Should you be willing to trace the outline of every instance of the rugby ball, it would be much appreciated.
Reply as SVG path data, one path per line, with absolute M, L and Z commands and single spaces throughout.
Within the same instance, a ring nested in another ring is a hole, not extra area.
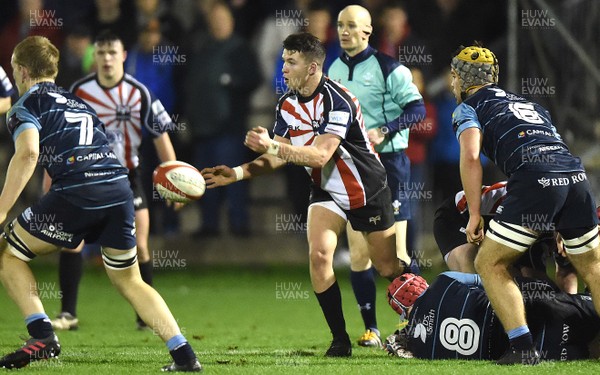
M 153 173 L 153 183 L 156 190 L 162 198 L 172 201 L 184 203 L 188 203 L 191 201 L 200 199 L 203 195 L 205 191 L 205 182 L 200 172 L 193 166 L 184 162 L 178 161 L 167 161 L 157 166 Z

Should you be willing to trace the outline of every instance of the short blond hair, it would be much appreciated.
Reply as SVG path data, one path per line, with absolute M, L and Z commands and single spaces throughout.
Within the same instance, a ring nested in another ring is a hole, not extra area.
M 41 36 L 29 36 L 19 43 L 13 50 L 14 62 L 17 64 L 27 68 L 31 79 L 50 78 L 55 79 L 58 73 L 58 65 L 60 54 L 58 49 L 52 44 L 48 38 Z

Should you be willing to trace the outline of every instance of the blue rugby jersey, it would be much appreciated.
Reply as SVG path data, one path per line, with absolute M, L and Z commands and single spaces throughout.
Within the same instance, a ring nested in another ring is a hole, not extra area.
M 109 146 L 103 123 L 97 117 L 95 111 L 78 97 L 50 82 L 42 82 L 31 87 L 13 106 L 7 116 L 7 127 L 14 141 L 24 130 L 34 128 L 39 132 L 40 145 L 38 163 L 45 168 L 52 180 L 51 190 L 64 196 L 68 201 L 82 208 L 96 209 L 123 204 L 132 197 L 127 177 L 127 169 L 123 167 Z
M 508 339 L 499 320 L 494 312 L 477 275 L 454 272 L 443 272 L 414 303 L 407 328 L 408 348 L 416 358 L 431 359 L 498 359 L 509 345 Z M 561 291 L 554 285 L 546 281 L 520 277 L 515 280 L 523 295 L 528 325 L 533 336 L 534 341 L 544 360 L 573 360 L 589 358 L 588 344 L 600 332 L 600 319 L 594 309 L 593 302 L 589 296 L 568 294 Z
M 546 172 L 584 172 L 583 167 L 579 158 L 573 156 L 552 123 L 551 117 L 547 110 L 540 105 L 517 95 L 503 90 L 494 84 L 482 88 L 468 98 L 456 108 L 452 116 L 453 125 L 457 140 L 465 129 L 472 128 L 480 129 L 483 137 L 482 152 L 489 158 L 508 176 L 519 170 Z
M 506 348 L 508 344 L 501 325 L 494 313 L 482 285 L 466 284 L 448 275 L 442 273 L 430 286 L 424 294 L 417 299 L 410 314 L 408 328 L 408 348 L 416 358 L 433 359 L 483 359 L 498 358 Z

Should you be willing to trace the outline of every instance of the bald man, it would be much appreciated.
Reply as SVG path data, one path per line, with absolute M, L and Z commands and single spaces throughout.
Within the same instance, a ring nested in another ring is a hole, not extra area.
M 392 192 L 392 205 L 394 212 L 396 236 L 396 248 L 398 257 L 407 265 L 411 262 L 406 246 L 406 222 L 410 217 L 410 207 L 406 190 L 409 186 L 410 174 L 410 162 L 404 151 L 408 146 L 409 128 L 425 118 L 425 109 L 422 97 L 417 88 L 412 82 L 412 76 L 410 70 L 397 61 L 398 56 L 390 57 L 376 50 L 369 45 L 369 38 L 373 31 L 369 11 L 360 5 L 349 5 L 338 14 L 337 28 L 339 40 L 344 53 L 333 63 L 328 72 L 329 77 L 347 87 L 358 99 L 362 109 L 369 139 L 375 147 L 386 170 L 388 184 Z M 375 306 L 376 294 L 375 280 L 367 245 L 362 235 L 348 226 L 347 231 L 350 250 L 351 266 L 351 282 L 365 326 L 365 333 L 358 340 L 359 346 L 380 347 L 381 342 L 376 320 Z

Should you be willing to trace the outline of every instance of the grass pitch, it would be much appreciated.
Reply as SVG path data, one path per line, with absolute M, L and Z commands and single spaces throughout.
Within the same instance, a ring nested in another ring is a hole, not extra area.
M 184 333 L 198 354 L 206 374 L 466 374 L 500 373 L 505 374 L 589 374 L 598 372 L 600 365 L 596 360 L 566 363 L 544 363 L 536 367 L 499 367 L 488 362 L 476 361 L 444 361 L 402 360 L 390 357 L 382 350 L 355 347 L 350 359 L 330 359 L 323 356 L 330 342 L 329 333 L 310 285 L 307 267 L 187 269 L 155 272 L 155 285 L 170 306 Z M 59 359 L 37 362 L 23 369 L 20 373 L 66 374 L 140 374 L 159 373 L 161 366 L 171 361 L 166 348 L 159 338 L 149 331 L 136 331 L 133 311 L 111 286 L 102 268 L 88 267 L 84 273 L 79 298 L 80 329 L 76 331 L 58 332 L 63 349 Z M 26 333 L 22 318 L 4 290 L 0 287 L 0 355 L 17 349 Z M 58 287 L 57 268 L 54 264 L 34 261 L 33 265 L 38 281 L 38 289 L 51 318 L 59 312 L 60 291 Z M 338 276 L 343 293 L 345 314 L 349 333 L 356 340 L 363 332 L 362 322 L 350 289 L 347 272 L 339 271 Z M 389 335 L 395 328 L 397 318 L 384 299 L 385 281 L 379 279 L 378 320 L 383 335 Z

